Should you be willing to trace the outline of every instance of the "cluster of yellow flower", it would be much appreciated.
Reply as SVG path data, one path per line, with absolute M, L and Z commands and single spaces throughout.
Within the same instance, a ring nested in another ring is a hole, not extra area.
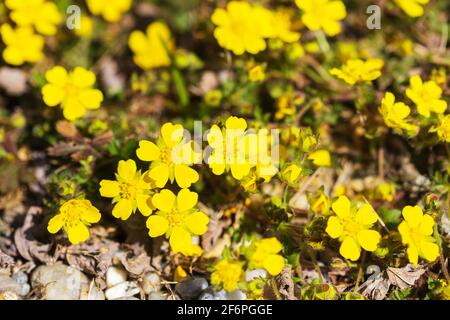
M 341 243 L 339 252 L 344 258 L 354 261 L 359 259 L 361 252 L 361 248 L 367 251 L 372 252 L 377 250 L 381 239 L 381 234 L 377 231 L 372 229 L 379 218 L 373 207 L 369 204 L 364 204 L 358 207 L 356 203 L 352 204 L 346 196 L 340 196 L 337 200 L 332 203 L 331 208 L 335 214 L 328 218 L 326 230 L 327 234 L 333 239 L 338 239 Z M 439 247 L 435 238 L 433 237 L 435 221 L 430 215 L 423 213 L 422 209 L 418 206 L 413 207 L 407 206 L 403 208 L 402 214 L 404 219 L 399 225 L 398 228 L 403 244 L 407 246 L 407 254 L 410 262 L 417 266 L 419 257 L 431 262 L 435 261 L 439 255 Z
M 274 12 L 260 5 L 253 5 L 245 1 L 230 1 L 227 5 L 226 10 L 222 8 L 217 8 L 211 16 L 212 22 L 217 26 L 213 34 L 221 47 L 232 51 L 235 55 L 240 55 L 246 52 L 253 54 L 266 50 L 267 45 L 265 39 L 277 39 L 289 43 L 298 41 L 300 34 L 291 30 L 291 22 L 289 13 L 284 11 L 278 11 Z
M 10 18 L 16 25 L 14 29 L 10 24 L 6 23 L 0 26 L 0 34 L 6 46 L 3 52 L 3 59 L 8 63 L 12 65 L 21 65 L 28 62 L 35 63 L 43 58 L 44 36 L 51 36 L 56 34 L 58 24 L 63 20 L 54 2 L 44 0 L 6 0 L 5 5 L 10 11 Z
M 284 257 L 279 254 L 283 248 L 281 243 L 276 238 L 272 237 L 273 238 L 268 238 L 250 241 L 250 243 L 245 245 L 241 248 L 245 261 L 240 260 L 237 258 L 232 258 L 230 252 L 225 252 L 224 257 L 217 263 L 213 267 L 213 271 L 211 275 L 211 283 L 219 289 L 223 289 L 230 292 L 236 290 L 239 286 L 243 287 L 245 276 L 244 269 L 246 265 L 249 271 L 260 268 L 264 269 L 272 276 L 278 275 L 282 270 L 285 265 Z
M 443 91 L 435 81 L 431 80 L 424 82 L 418 74 L 410 78 L 410 84 L 406 91 L 406 96 L 414 103 L 417 108 L 417 113 L 425 119 L 429 119 L 433 113 L 436 115 L 436 119 L 432 117 L 431 121 L 437 125 L 429 130 L 431 132 L 437 131 L 438 137 L 442 140 L 448 142 L 450 141 L 447 133 L 450 129 L 447 122 L 448 115 L 444 115 L 447 109 L 447 102 L 441 98 Z M 382 101 L 379 110 L 387 126 L 401 133 L 405 132 L 408 136 L 413 136 L 418 133 L 420 126 L 417 122 L 415 123 L 407 119 L 411 112 L 411 108 L 403 102 L 395 102 L 395 97 L 393 93 L 387 92 Z

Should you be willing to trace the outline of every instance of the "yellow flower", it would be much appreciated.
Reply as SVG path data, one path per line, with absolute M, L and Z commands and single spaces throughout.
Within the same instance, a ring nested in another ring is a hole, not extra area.
M 410 109 L 407 105 L 402 102 L 395 102 L 395 96 L 390 92 L 386 92 L 384 97 L 379 108 L 379 111 L 382 116 L 385 124 L 389 127 L 401 132 L 401 131 L 405 130 L 409 135 L 415 135 L 419 128 L 416 126 L 408 123 L 406 119 L 410 113 Z
M 56 34 L 58 25 L 62 20 L 62 18 L 55 3 L 51 1 L 41 0 L 6 0 L 5 4 L 11 11 L 10 16 L 12 21 L 13 21 L 20 27 L 35 27 L 36 31 L 44 35 L 52 35 Z
M 322 167 L 327 167 L 331 166 L 331 158 L 330 153 L 326 150 L 322 149 L 312 152 L 308 157 L 308 159 L 312 161 L 314 165 Z
M 209 166 L 214 174 L 220 175 L 229 170 L 235 179 L 240 180 L 245 176 L 249 174 L 251 168 L 255 166 L 255 164 L 250 163 L 250 158 L 256 156 L 257 148 L 251 148 L 256 150 L 251 154 L 249 153 L 251 137 L 253 135 L 246 134 L 247 124 L 245 119 L 232 116 L 226 120 L 225 127 L 221 130 L 217 125 L 213 125 L 208 133 L 207 138 L 209 145 L 213 150 L 207 160 Z
M 50 233 L 55 234 L 62 228 L 68 235 L 69 240 L 73 245 L 87 240 L 90 235 L 88 227 L 91 223 L 97 223 L 101 217 L 99 210 L 92 205 L 90 201 L 86 200 L 77 200 L 73 199 L 66 202 L 61 206 L 57 215 L 56 215 L 49 221 L 47 229 Z
M 217 8 L 212 15 L 211 20 L 217 26 L 213 34 L 221 47 L 230 50 L 236 55 L 240 55 L 246 52 L 255 54 L 266 49 L 266 42 L 264 38 L 267 37 L 267 28 L 270 28 L 271 12 L 261 7 L 252 7 L 247 1 L 230 1 L 227 5 L 227 9 Z
M 437 126 L 433 127 L 428 131 L 432 132 L 436 132 L 440 140 L 449 143 L 450 141 L 450 115 L 446 115 L 442 117 L 440 117 L 439 123 Z
M 93 32 L 93 22 L 91 18 L 87 16 L 82 16 L 80 19 L 80 27 L 75 29 L 74 31 L 76 35 L 80 37 L 87 38 L 91 37 Z
M 139 147 L 136 152 L 138 158 L 143 161 L 151 161 L 152 163 L 148 174 L 150 178 L 154 180 L 157 187 L 160 188 L 164 187 L 169 179 L 172 184 L 175 180 L 181 188 L 189 188 L 191 184 L 197 182 L 199 178 L 198 173 L 193 169 L 188 167 L 194 163 L 197 156 L 192 148 L 192 141 L 185 142 L 183 135 L 183 126 L 179 124 L 175 125 L 169 122 L 164 124 L 161 128 L 161 136 L 158 140 L 156 145 L 148 140 L 140 140 Z
M 249 68 L 248 73 L 249 80 L 252 82 L 260 82 L 264 81 L 266 77 L 264 67 L 260 65 L 254 65 Z
M 295 114 L 296 112 L 296 107 L 297 103 L 294 100 L 291 95 L 287 94 L 283 95 L 277 99 L 277 110 L 275 114 L 275 118 L 278 120 L 282 119 L 286 116 L 291 116 Z
M 390 202 L 394 199 L 396 192 L 396 187 L 394 183 L 385 182 L 381 182 L 376 188 L 376 195 L 380 197 L 380 198 L 389 202 Z
M 62 66 L 56 66 L 46 72 L 45 77 L 48 82 L 42 89 L 43 100 L 50 108 L 60 104 L 63 110 L 64 117 L 68 120 L 73 121 L 84 115 L 87 109 L 98 109 L 103 99 L 103 95 L 100 90 L 92 88 L 96 81 L 96 77 L 94 73 L 81 67 L 76 67 L 73 71 L 69 73 Z
M 147 174 L 147 172 L 143 174 L 139 171 L 137 171 L 136 163 L 132 160 L 121 160 L 118 164 L 116 177 L 116 181 L 112 180 L 102 180 L 100 183 L 100 193 L 102 197 L 113 198 L 113 203 L 115 203 L 112 213 L 115 218 L 119 218 L 126 221 L 137 209 L 145 216 L 151 215 L 153 208 L 151 198 L 152 193 L 151 190 L 153 186 L 151 181 Z
M 279 240 L 274 237 L 257 240 L 256 242 L 247 255 L 249 262 L 249 269 L 263 268 L 267 270 L 270 275 L 274 276 L 278 275 L 285 266 L 285 262 L 283 256 L 277 254 L 283 249 L 282 245 Z
M 282 178 L 289 184 L 291 185 L 295 185 L 295 184 L 301 176 L 302 172 L 303 172 L 302 168 L 295 164 L 290 164 L 283 169 L 281 173 Z
M 440 99 L 442 94 L 442 89 L 433 81 L 428 81 L 424 83 L 420 76 L 416 75 L 410 78 L 410 85 L 406 92 L 407 97 L 411 99 L 416 105 L 418 110 L 418 113 L 427 118 L 430 117 L 430 112 L 441 114 L 445 112 L 447 108 L 447 101 Z
M 0 28 L 0 33 L 3 41 L 6 46 L 2 55 L 4 60 L 11 65 L 21 65 L 27 62 L 34 63 L 39 61 L 43 58 L 44 38 L 38 34 L 34 34 L 32 29 L 28 27 L 21 27 L 14 29 L 8 24 L 3 24 Z
M 101 0 L 86 0 L 87 5 L 91 13 L 95 15 L 101 16 L 109 22 L 115 22 L 119 21 L 123 14 L 127 12 L 131 8 L 133 0 L 107 0 L 109 1 Z
M 335 68 L 331 69 L 330 73 L 336 76 L 351 85 L 360 82 L 370 82 L 380 77 L 381 75 L 381 70 L 384 64 L 384 61 L 380 59 L 369 59 L 365 61 L 358 59 L 349 59 L 346 63 L 341 69 Z
M 244 273 L 242 269 L 242 262 L 224 259 L 217 263 L 214 267 L 214 271 L 211 275 L 211 284 L 217 287 L 222 288 L 226 291 L 231 292 L 238 288 L 238 283 L 242 280 Z
M 325 195 L 323 191 L 319 191 L 318 193 L 313 196 L 309 198 L 310 208 L 313 213 L 323 215 L 329 215 L 331 202 L 329 198 Z
M 413 17 L 419 17 L 423 15 L 424 13 L 424 9 L 422 6 L 427 4 L 430 0 L 394 0 L 397 5 L 406 13 L 410 16 Z
M 435 223 L 434 219 L 429 214 L 423 214 L 421 207 L 417 206 L 407 206 L 403 208 L 402 213 L 404 219 L 397 228 L 402 238 L 402 243 L 407 246 L 407 254 L 410 262 L 417 266 L 418 263 L 418 258 L 420 257 L 430 262 L 435 261 L 439 255 L 439 248 L 435 240 L 432 236 Z
M 295 0 L 297 6 L 304 11 L 302 18 L 303 23 L 311 30 L 324 30 L 327 35 L 332 36 L 336 35 L 341 32 L 341 26 L 339 21 L 344 19 L 347 15 L 345 6 L 343 2 L 338 0 L 337 1 L 331 0 Z
M 291 24 L 290 14 L 283 10 L 279 10 L 272 14 L 270 38 L 280 39 L 284 42 L 289 43 L 297 42 L 300 38 L 300 33 L 291 31 Z
M 341 243 L 339 252 L 343 257 L 352 261 L 358 260 L 360 256 L 361 246 L 364 250 L 372 252 L 376 250 L 381 237 L 377 231 L 371 229 L 373 225 L 378 219 L 377 215 L 371 205 L 367 204 L 362 205 L 358 210 L 352 207 L 349 199 L 345 196 L 340 196 L 332 205 L 332 209 L 336 215 L 329 217 L 327 224 L 326 231 L 331 238 L 338 239 Z
M 172 249 L 175 253 L 180 252 L 186 255 L 201 254 L 200 246 L 192 244 L 192 235 L 203 235 L 207 230 L 209 219 L 207 215 L 195 209 L 198 199 L 197 193 L 184 189 L 180 190 L 177 196 L 170 190 L 164 189 L 159 193 L 154 195 L 152 200 L 153 204 L 159 211 L 149 217 L 146 224 L 149 229 L 149 236 L 154 238 L 165 234 L 166 238 L 169 238 L 169 242 Z
M 145 34 L 141 31 L 133 31 L 129 38 L 128 44 L 134 54 L 134 62 L 140 67 L 145 70 L 154 68 L 170 66 L 171 62 L 169 54 L 174 51 L 175 47 L 170 31 L 166 24 L 162 22 L 154 22 L 148 26 Z

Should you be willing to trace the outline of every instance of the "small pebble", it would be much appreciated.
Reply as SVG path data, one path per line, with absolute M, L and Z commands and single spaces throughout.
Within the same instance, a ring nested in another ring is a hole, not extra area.
M 114 286 L 127 280 L 127 273 L 124 268 L 112 266 L 110 267 L 109 267 L 106 273 L 106 277 L 107 287 L 109 288 Z
M 166 297 L 164 293 L 163 295 L 163 293 L 159 291 L 154 291 L 156 292 L 150 292 L 148 296 L 148 300 L 166 300 Z
M 251 281 L 258 278 L 266 278 L 267 276 L 267 271 L 264 269 L 253 269 L 255 270 L 250 270 L 246 271 L 245 276 L 247 282 Z
M 12 277 L 18 284 L 22 285 L 28 283 L 28 278 L 27 274 L 22 271 L 17 271 Z
M 180 295 L 182 299 L 191 300 L 197 299 L 200 295 L 208 286 L 208 282 L 204 278 L 196 277 L 188 277 L 183 279 L 178 283 L 177 283 L 175 287 L 175 291 Z
M 242 290 L 237 289 L 237 290 L 230 292 L 227 293 L 227 300 L 246 300 L 247 298 L 246 294 L 241 291 Z
M 141 284 L 142 288 L 146 294 L 150 294 L 152 292 L 156 292 L 160 290 L 161 288 L 161 280 L 158 274 L 153 272 L 149 272 L 144 275 L 143 280 Z
M 140 289 L 139 288 L 135 282 L 127 281 L 118 284 L 112 287 L 107 289 L 105 292 L 106 299 L 111 300 L 127 297 L 131 297 L 135 295 L 140 293 Z
M 89 291 L 89 280 L 83 273 L 76 269 L 62 264 L 53 264 L 55 265 L 44 266 L 40 266 L 32 273 L 31 280 L 32 287 L 38 291 L 36 292 L 42 292 L 42 298 L 49 300 L 78 300 L 82 297 L 86 296 Z

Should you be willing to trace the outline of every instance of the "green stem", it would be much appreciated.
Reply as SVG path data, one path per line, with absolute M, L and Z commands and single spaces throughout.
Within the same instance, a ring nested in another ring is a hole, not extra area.
M 183 78 L 180 71 L 176 68 L 174 66 L 171 70 L 172 78 L 174 82 L 177 92 L 179 98 L 179 102 L 182 107 L 186 107 L 189 103 L 189 95 Z

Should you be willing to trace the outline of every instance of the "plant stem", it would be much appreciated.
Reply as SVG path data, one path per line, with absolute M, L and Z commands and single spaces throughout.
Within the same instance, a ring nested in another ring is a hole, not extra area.
M 363 268 L 366 256 L 366 251 L 363 251 L 362 254 L 360 266 L 359 268 L 357 277 L 355 285 L 354 292 L 357 293 L 359 289 L 359 284 L 363 277 L 364 271 L 364 269 Z

